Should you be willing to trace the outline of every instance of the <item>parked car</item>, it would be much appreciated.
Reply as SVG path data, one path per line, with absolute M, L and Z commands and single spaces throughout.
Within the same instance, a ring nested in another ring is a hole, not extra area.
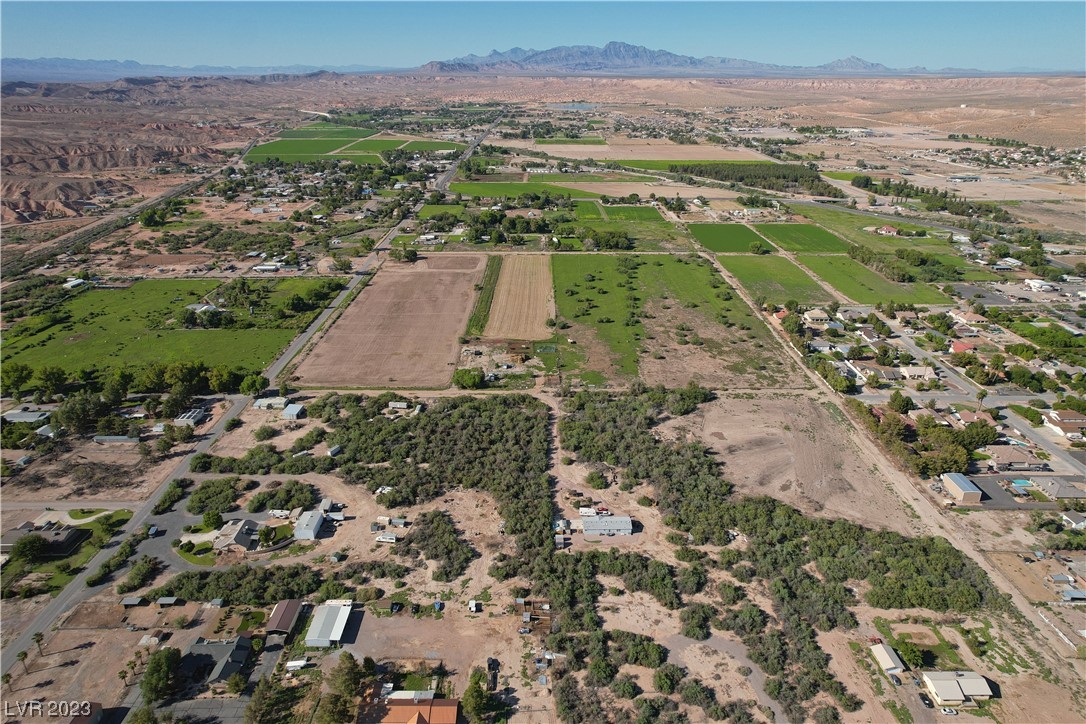
M 522 634 L 522 635 L 531 633 L 531 629 L 526 627 L 523 627 L 518 629 L 518 634 Z
M 955 716 L 959 713 L 954 709 L 944 707 L 940 710 L 944 715 L 951 716 Z
M 895 686 L 899 686 L 902 684 L 901 680 L 898 676 L 894 674 L 890 674 L 889 677 L 892 682 Z
M 933 703 L 927 695 L 923 693 L 921 693 L 918 695 L 921 702 L 925 707 L 930 709 L 934 707 Z

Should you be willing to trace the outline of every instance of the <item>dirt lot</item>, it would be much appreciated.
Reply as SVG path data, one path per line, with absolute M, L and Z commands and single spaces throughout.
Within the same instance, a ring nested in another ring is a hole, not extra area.
M 1055 601 L 1061 599 L 1057 591 L 1063 589 L 1044 579 L 1048 576 L 1059 573 L 1067 573 L 1066 566 L 1051 559 L 1026 564 L 1023 560 L 1024 556 L 1033 556 L 1024 550 L 1019 552 L 1003 551 L 987 551 L 985 554 L 989 561 L 1014 583 L 1031 601 Z
M 502 266 L 485 332 L 485 337 L 508 339 L 539 340 L 551 338 L 553 332 L 544 322 L 555 315 L 550 261 L 548 255 L 507 255 L 503 260 Z
M 769 495 L 805 511 L 829 517 L 845 518 L 867 526 L 910 533 L 914 526 L 909 510 L 891 489 L 882 472 L 865 458 L 850 438 L 857 433 L 838 411 L 831 411 L 824 393 L 733 394 L 721 393 L 719 399 L 701 407 L 696 413 L 661 426 L 662 435 L 693 436 L 716 450 L 724 464 L 724 474 L 740 494 Z
M 616 182 L 562 182 L 561 186 L 612 196 L 626 196 L 634 192 L 645 198 L 652 194 L 673 198 L 676 194 L 686 199 L 691 199 L 701 196 L 712 201 L 719 200 L 734 200 L 739 194 L 733 191 L 710 187 L 703 187 L 669 182 L 651 183 Z
M 459 350 L 458 337 L 464 332 L 476 293 L 473 286 L 481 280 L 485 257 L 480 254 L 425 257 L 414 264 L 386 264 L 297 368 L 296 377 L 304 385 L 334 387 L 443 387 L 448 384 Z
M 511 147 L 534 148 L 555 156 L 578 159 L 617 160 L 768 160 L 765 156 L 750 149 L 703 144 L 693 145 L 679 145 L 666 140 L 613 137 L 607 139 L 607 145 L 575 144 L 550 144 L 538 145 L 533 141 L 503 140 L 502 145 Z

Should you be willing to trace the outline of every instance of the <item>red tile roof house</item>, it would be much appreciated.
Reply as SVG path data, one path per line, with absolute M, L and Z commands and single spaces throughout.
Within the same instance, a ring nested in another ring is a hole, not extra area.
M 957 353 L 973 351 L 975 350 L 975 345 L 959 340 L 952 340 L 949 348 L 951 353 Z

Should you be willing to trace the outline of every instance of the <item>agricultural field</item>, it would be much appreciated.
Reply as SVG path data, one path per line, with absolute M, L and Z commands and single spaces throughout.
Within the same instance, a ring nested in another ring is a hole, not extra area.
M 606 145 L 605 139 L 598 137 L 565 138 L 560 137 L 556 138 L 538 138 L 534 140 L 537 145 Z
M 378 130 L 345 127 L 332 124 L 323 125 L 317 124 L 294 129 L 289 129 L 282 131 L 278 134 L 281 139 L 362 139 L 377 134 Z
M 832 296 L 803 270 L 788 259 L 780 256 L 730 255 L 719 257 L 719 262 L 740 281 L 752 296 L 764 296 L 769 303 L 780 305 L 791 299 L 805 305 L 816 305 L 832 302 Z
M 378 139 L 366 139 L 360 140 L 340 150 L 345 153 L 359 152 L 370 153 L 397 149 L 404 145 L 407 140 L 398 138 L 382 138 Z
M 603 217 L 600 205 L 596 202 L 592 201 L 577 201 L 574 205 L 575 214 L 578 220 L 602 220 Z
M 536 340 L 549 339 L 554 332 L 545 322 L 554 316 L 553 284 L 550 261 L 547 255 L 516 254 L 504 258 L 484 336 L 497 339 Z
M 284 161 L 308 161 L 317 160 L 322 157 L 351 145 L 351 139 L 339 138 L 315 138 L 295 139 L 275 140 L 255 147 L 246 155 L 246 160 L 250 162 L 257 162 L 273 158 L 278 158 Z
M 664 221 L 659 213 L 654 207 L 648 206 L 615 206 L 609 205 L 604 207 L 604 212 L 608 219 L 622 221 Z
M 439 254 L 412 263 L 386 263 L 362 292 L 324 334 L 298 366 L 295 375 L 301 385 L 317 387 L 406 388 L 440 388 L 448 385 L 459 354 L 459 337 L 464 332 L 477 293 L 475 287 L 482 279 L 486 256 L 480 255 L 444 256 Z
M 689 251 L 693 249 L 693 243 L 687 232 L 661 218 L 654 221 L 590 220 L 578 221 L 576 226 L 587 228 L 602 232 L 625 232 L 634 242 L 635 248 L 639 251 Z
M 801 214 L 850 242 L 871 248 L 877 251 L 891 253 L 899 248 L 907 248 L 925 252 L 952 252 L 952 248 L 947 238 L 947 232 L 936 232 L 929 227 L 894 220 L 892 225 L 902 230 L 909 231 L 927 230 L 929 237 L 909 237 L 879 236 L 864 228 L 884 225 L 879 219 L 823 206 L 805 206 Z
M 463 144 L 448 141 L 422 140 L 412 140 L 402 147 L 404 151 L 433 151 L 462 150 L 467 147 Z
M 680 385 L 692 380 L 716 386 L 743 383 L 777 383 L 789 363 L 761 350 L 773 347 L 769 330 L 708 262 L 695 256 L 582 255 L 571 254 L 551 256 L 558 317 L 571 325 L 556 341 L 558 363 L 566 373 L 592 384 L 638 376 L 650 384 Z M 576 340 L 571 346 L 562 337 Z
M 418 214 L 419 219 L 429 219 L 436 215 L 444 213 L 452 214 L 459 217 L 463 216 L 466 208 L 462 205 L 442 204 L 424 204 L 421 208 Z
M 899 284 L 890 281 L 847 256 L 799 255 L 798 261 L 845 296 L 860 304 L 872 304 L 889 301 L 920 304 L 950 304 L 951 300 L 933 287 L 921 283 Z
M 450 193 L 460 193 L 469 197 L 477 196 L 487 198 L 515 198 L 526 193 L 541 193 L 545 191 L 555 194 L 564 194 L 583 199 L 598 198 L 600 194 L 548 183 L 532 182 L 455 182 L 450 185 Z
M 848 245 L 838 237 L 820 227 L 806 224 L 757 224 L 753 227 L 761 234 L 785 250 L 795 252 L 817 252 L 844 253 L 848 251 Z
M 176 321 L 188 304 L 203 302 L 221 283 L 211 280 L 144 280 L 124 289 L 94 289 L 86 291 L 58 306 L 52 320 L 29 318 L 14 327 L 5 334 L 4 362 L 18 361 L 35 368 L 53 364 L 72 372 L 85 367 L 137 366 L 151 362 L 201 361 L 211 366 L 226 365 L 257 369 L 265 367 L 313 315 L 300 316 L 276 328 L 226 329 L 183 328 Z M 320 280 L 290 280 L 272 282 L 267 301 L 272 306 L 295 293 L 302 293 Z M 281 283 L 288 291 L 277 291 Z
M 699 243 L 709 250 L 718 253 L 748 253 L 751 243 L 758 242 L 765 243 L 763 239 L 748 226 L 740 224 L 721 224 L 706 223 L 702 224 L 688 224 L 688 229 Z
M 773 163 L 772 161 L 752 160 L 741 159 L 733 160 L 680 160 L 658 159 L 648 159 L 646 160 L 626 160 L 620 161 L 621 165 L 637 169 L 653 171 L 660 171 L 667 172 L 671 166 L 679 164 L 699 164 L 703 165 L 732 164 L 741 163 L 745 164 L 756 163 Z
M 822 175 L 830 179 L 849 182 L 857 176 L 862 175 L 860 172 L 843 172 L 823 171 Z

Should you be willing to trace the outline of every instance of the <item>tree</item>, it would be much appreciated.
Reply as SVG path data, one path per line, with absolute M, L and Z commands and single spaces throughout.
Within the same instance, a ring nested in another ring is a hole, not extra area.
M 352 271 L 352 263 L 350 259 L 346 257 L 335 255 L 333 258 L 333 268 L 337 271 L 343 273 L 348 273 Z
M 760 241 L 752 241 L 748 247 L 748 252 L 752 254 L 760 255 L 769 254 L 769 249 Z
M 988 391 L 981 388 L 976 394 L 976 398 L 978 401 L 978 403 L 983 403 L 983 401 L 988 395 Z
M 888 402 L 888 407 L 892 410 L 903 415 L 911 410 L 916 408 L 914 401 L 909 397 L 904 395 L 896 389 L 891 395 Z
M 140 683 L 140 687 L 145 703 L 150 704 L 163 700 L 173 692 L 176 681 L 175 677 L 180 664 L 181 657 L 179 649 L 172 647 L 166 647 L 155 652 L 149 657 L 145 671 Z
M 238 694 L 242 693 L 245 689 L 248 682 L 246 678 L 240 672 L 236 672 L 226 679 L 226 688 L 229 693 Z
M 351 708 L 347 699 L 339 694 L 330 694 L 321 698 L 315 717 L 316 724 L 341 724 L 353 719 Z
M 329 674 L 328 681 L 330 688 L 339 695 L 348 698 L 355 697 L 364 675 L 362 668 L 351 653 L 345 651 L 340 654 L 339 661 Z
M 469 684 L 462 697 L 461 703 L 465 716 L 474 724 L 482 721 L 490 707 L 490 696 L 483 688 L 482 684 L 485 679 L 485 672 L 477 666 L 471 673 Z
M 118 678 L 122 679 L 126 688 L 128 684 L 127 676 L 128 678 L 128 673 L 126 669 L 121 669 L 118 673 Z
M 478 368 L 462 368 L 455 371 L 452 377 L 452 381 L 455 386 L 462 389 L 479 389 L 483 387 L 485 382 L 485 378 L 482 370 Z
M 45 552 L 48 547 L 48 543 L 44 537 L 39 534 L 31 533 L 18 539 L 11 549 L 11 556 L 30 564 L 37 562 L 44 556 Z
M 24 673 L 29 674 L 29 670 L 26 662 L 28 654 L 25 650 L 17 652 L 16 658 L 22 663 L 24 669 Z
M 257 374 L 253 374 L 246 377 L 242 382 L 239 389 L 241 394 L 254 397 L 260 395 L 268 386 L 268 381 L 264 376 Z
M 918 669 L 923 666 L 923 654 L 919 647 L 913 642 L 902 639 L 896 648 L 903 662 L 907 664 L 912 669 Z
M 62 368 L 55 366 L 48 365 L 40 368 L 37 372 L 38 387 L 47 398 L 53 398 L 67 382 L 67 374 Z
M 679 666 L 669 663 L 658 668 L 654 673 L 654 685 L 657 691 L 664 694 L 673 694 L 677 689 L 679 683 L 686 674 Z
M 40 631 L 36 631 L 32 636 L 33 641 L 37 646 L 40 656 L 44 655 L 42 648 L 42 643 L 44 639 L 44 634 Z
M 213 530 L 217 530 L 222 527 L 224 522 L 221 513 L 216 510 L 209 510 L 203 514 L 203 523 L 204 527 Z
M 3 388 L 3 392 L 9 394 L 17 400 L 21 400 L 21 392 L 23 387 L 29 382 L 33 375 L 33 371 L 31 367 L 23 363 L 15 362 L 5 362 L 0 370 L 0 384 Z

